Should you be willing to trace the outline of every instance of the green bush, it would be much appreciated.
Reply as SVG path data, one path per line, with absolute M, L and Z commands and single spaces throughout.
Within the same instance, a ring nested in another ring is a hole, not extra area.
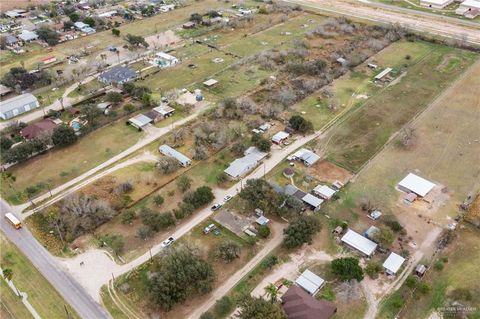
M 221 317 L 225 316 L 230 313 L 233 309 L 234 304 L 231 299 L 227 296 L 225 296 L 215 302 L 214 311 L 217 316 L 221 316 Z
M 260 225 L 258 228 L 258 235 L 263 238 L 267 238 L 270 234 L 270 230 L 268 226 L 266 225 Z
M 378 278 L 378 274 L 382 271 L 382 267 L 378 262 L 370 261 L 369 261 L 366 266 L 365 268 L 365 272 L 370 278 L 374 279 Z

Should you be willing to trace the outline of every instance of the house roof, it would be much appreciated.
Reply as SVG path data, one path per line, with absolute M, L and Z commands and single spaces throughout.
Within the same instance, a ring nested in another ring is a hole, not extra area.
M 290 134 L 284 131 L 281 131 L 272 136 L 272 141 L 277 142 L 279 142 L 283 140 L 284 139 L 288 138 L 290 135 Z
M 20 131 L 20 133 L 24 138 L 28 140 L 36 138 L 40 136 L 48 133 L 52 131 L 57 125 L 55 122 L 50 119 L 47 118 L 35 123 L 30 124 L 28 125 Z
M 375 79 L 379 80 L 380 79 L 382 78 L 392 71 L 392 68 L 386 68 L 377 75 L 376 74 Z
M 261 216 L 256 219 L 256 223 L 260 225 L 264 225 L 268 224 L 269 220 L 269 219 L 262 215 L 263 216 Z
M 291 184 L 289 184 L 285 186 L 284 193 L 287 195 L 293 196 L 299 189 L 295 186 Z
M 398 185 L 403 188 L 407 189 L 416 194 L 422 197 L 426 196 L 430 191 L 434 188 L 435 184 L 427 180 L 412 173 L 410 173 L 401 181 L 400 181 Z
M 293 154 L 292 157 L 299 159 L 305 162 L 305 164 L 309 166 L 312 165 L 320 159 L 320 155 L 319 157 L 317 154 L 310 150 L 303 148 Z
M 170 113 L 175 111 L 175 109 L 167 105 L 163 105 L 163 104 L 157 107 L 153 108 L 154 111 L 164 116 L 169 114 Z
M 210 79 L 202 83 L 206 86 L 209 87 L 214 85 L 218 83 L 218 81 L 214 79 Z
M 138 127 L 142 127 L 152 122 L 152 119 L 142 114 L 139 114 L 134 117 L 130 118 L 128 121 Z
M 331 198 L 335 193 L 336 191 L 328 186 L 326 185 L 319 185 L 314 188 L 314 192 L 318 193 L 321 196 L 327 199 Z
M 157 54 L 156 52 L 156 57 L 171 61 L 172 60 L 176 60 L 177 58 L 171 55 L 164 52 L 158 52 Z
M 374 252 L 377 247 L 377 244 L 365 237 L 350 229 L 349 229 L 345 235 L 341 238 L 341 241 L 358 250 L 368 256 L 369 256 Z
M 324 300 L 317 300 L 310 295 L 301 288 L 294 285 L 282 296 L 282 306 L 289 319 L 330 319 L 336 311 L 336 307 L 334 304 Z
M 425 2 L 431 4 L 438 5 L 442 5 L 442 6 L 450 2 L 452 0 L 421 0 L 421 2 Z
M 397 272 L 405 261 L 405 258 L 393 252 L 392 252 L 383 264 L 383 267 L 387 270 L 394 274 L 398 273 Z
M 373 235 L 378 231 L 379 231 L 379 228 L 375 226 L 371 225 L 373 226 L 371 226 L 366 230 L 364 234 L 365 234 L 366 237 L 371 238 L 372 238 Z
M 101 74 L 100 74 L 99 78 L 104 81 L 109 83 L 114 82 L 120 83 L 121 82 L 127 81 L 136 77 L 137 76 L 136 72 L 131 69 L 127 67 L 121 66 L 115 66 L 109 70 Z
M 75 22 L 74 25 L 76 28 L 81 29 L 86 28 L 84 27 L 89 27 L 91 26 L 83 22 L 78 21 L 80 22 Z
M 156 112 L 152 110 L 149 111 L 143 114 L 147 117 L 153 120 L 155 120 L 158 116 L 159 114 Z
M 37 33 L 33 31 L 23 30 L 22 31 L 22 32 L 19 36 L 20 39 L 24 41 L 29 41 L 33 40 L 38 39 L 38 37 Z
M 13 44 L 18 42 L 18 39 L 14 36 L 10 34 L 6 34 L 5 36 L 4 34 L 4 38 L 7 44 Z
M 0 112 L 3 113 L 17 109 L 31 103 L 38 103 L 37 98 L 33 95 L 29 93 L 24 93 L 26 94 L 19 95 L 3 101 L 0 101 Z
M 480 9 L 480 1 L 476 0 L 466 0 L 462 2 L 461 5 L 462 6 L 473 8 Z
M 245 156 L 241 158 L 234 160 L 224 172 L 230 176 L 235 178 L 239 177 L 243 175 L 252 169 L 262 159 L 267 155 L 267 153 L 261 152 L 256 148 L 250 148 L 245 151 Z
M 324 284 L 325 280 L 320 277 L 309 270 L 307 269 L 299 276 L 295 282 L 296 284 L 306 290 L 309 294 L 314 295 L 318 290 Z
M 13 91 L 10 87 L 5 86 L 1 84 L 0 85 L 0 95 L 4 95 Z
M 310 205 L 316 208 L 320 206 L 323 202 L 323 200 L 311 194 L 307 193 L 302 199 L 303 201 L 309 205 Z
M 191 161 L 188 157 L 174 149 L 169 146 L 165 144 L 159 147 L 159 151 L 164 155 L 172 157 L 176 159 L 183 164 L 187 164 L 192 162 Z

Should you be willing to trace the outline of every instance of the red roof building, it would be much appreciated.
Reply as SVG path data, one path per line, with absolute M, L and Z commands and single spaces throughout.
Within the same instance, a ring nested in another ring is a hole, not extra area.
M 44 119 L 40 121 L 32 124 L 30 124 L 21 130 L 20 133 L 26 140 L 30 140 L 41 136 L 44 135 L 52 133 L 54 128 L 57 126 L 51 119 Z
M 294 285 L 282 296 L 282 305 L 284 310 L 287 315 L 288 319 L 329 319 L 336 313 L 337 309 L 334 304 L 324 300 L 317 300 L 301 288 Z

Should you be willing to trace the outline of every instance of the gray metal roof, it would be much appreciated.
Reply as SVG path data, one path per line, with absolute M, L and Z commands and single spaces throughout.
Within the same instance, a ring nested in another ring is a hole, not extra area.
M 268 153 L 261 152 L 255 147 L 251 147 L 245 151 L 245 156 L 237 159 L 232 162 L 228 168 L 224 170 L 225 173 L 232 177 L 236 178 L 242 176 L 255 167 L 261 159 L 263 159 Z
M 341 241 L 358 250 L 368 256 L 370 256 L 376 249 L 377 248 L 377 244 L 365 237 L 359 234 L 354 231 L 349 229 L 345 235 L 341 238 Z
M 137 77 L 137 76 L 136 72 L 131 69 L 127 67 L 121 66 L 116 66 L 103 73 L 99 76 L 99 79 L 105 82 L 110 83 L 115 82 L 119 83 L 131 80 L 132 79 Z
M 0 111 L 1 113 L 5 113 L 12 110 L 20 108 L 28 104 L 33 103 L 38 103 L 37 98 L 33 95 L 29 93 L 26 93 L 0 102 Z
M 142 114 L 140 114 L 136 116 L 129 119 L 129 123 L 130 122 L 138 127 L 142 127 L 152 122 L 152 119 Z
M 18 39 L 14 36 L 10 34 L 6 34 L 4 37 L 7 44 L 13 44 L 18 42 Z
M 296 284 L 304 289 L 313 296 L 318 290 L 324 284 L 325 280 L 320 277 L 307 269 L 301 275 L 295 282 Z
M 38 37 L 37 33 L 33 31 L 23 30 L 21 34 L 19 36 L 20 39 L 24 41 L 31 41 L 37 39 L 38 39 Z
M 316 208 L 316 207 L 320 206 L 323 202 L 323 200 L 311 194 L 307 193 L 302 199 L 303 201 L 309 205 L 310 205 Z
M 191 163 L 191 159 L 176 150 L 165 144 L 159 147 L 159 151 L 164 155 L 172 157 L 176 159 L 181 163 L 184 165 L 188 165 Z

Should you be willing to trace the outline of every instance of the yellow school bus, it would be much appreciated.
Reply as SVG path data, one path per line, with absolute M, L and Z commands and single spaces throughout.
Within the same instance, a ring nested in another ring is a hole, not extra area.
M 16 229 L 20 229 L 22 226 L 21 222 L 20 221 L 16 216 L 11 213 L 7 213 L 6 215 L 5 213 L 5 217 L 9 223 L 13 225 Z

